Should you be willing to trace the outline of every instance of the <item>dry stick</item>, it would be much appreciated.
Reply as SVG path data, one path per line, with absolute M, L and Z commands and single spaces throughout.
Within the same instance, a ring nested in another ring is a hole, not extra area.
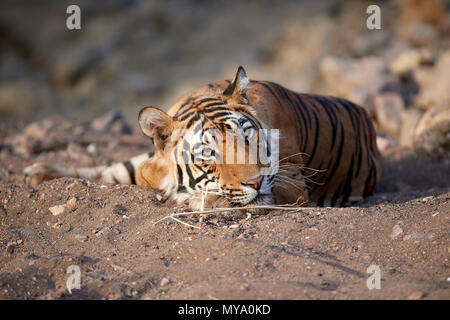
M 294 211 L 299 212 L 297 211 L 312 209 L 307 207 L 293 207 L 289 205 L 269 206 L 263 205 L 261 206 L 235 207 L 233 208 L 217 208 L 208 210 L 200 211 L 185 212 L 177 213 L 173 213 L 153 223 L 152 225 L 156 225 L 156 224 L 169 218 L 175 219 L 174 217 L 179 216 L 193 215 L 210 213 L 214 213 L 230 211 L 237 211 L 253 209 L 268 209 L 277 210 Z M 186 225 L 193 226 L 185 223 L 178 219 L 176 219 Z
M 173 216 L 168 216 L 172 219 L 187 226 L 198 229 L 202 229 L 201 228 L 187 223 L 181 220 L 176 218 Z

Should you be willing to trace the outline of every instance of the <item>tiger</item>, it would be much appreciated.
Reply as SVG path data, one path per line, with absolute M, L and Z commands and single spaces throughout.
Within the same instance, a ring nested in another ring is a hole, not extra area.
M 296 204 L 337 207 L 359 202 L 374 193 L 381 175 L 381 157 L 376 142 L 376 133 L 366 110 L 352 102 L 342 98 L 312 94 L 298 93 L 273 82 L 249 79 L 243 67 L 239 66 L 233 81 L 226 80 L 210 83 L 181 96 L 167 112 L 152 106 L 142 108 L 139 113 L 138 122 L 142 133 L 153 142 L 154 152 L 145 153 L 112 165 L 81 168 L 65 168 L 50 164 L 36 163 L 24 169 L 25 181 L 30 184 L 38 184 L 44 181 L 61 177 L 74 177 L 88 179 L 99 179 L 105 183 L 124 184 L 136 184 L 161 191 L 164 198 L 188 205 L 194 210 L 198 210 L 206 205 L 215 207 L 254 206 Z M 249 159 L 252 154 L 258 159 Z

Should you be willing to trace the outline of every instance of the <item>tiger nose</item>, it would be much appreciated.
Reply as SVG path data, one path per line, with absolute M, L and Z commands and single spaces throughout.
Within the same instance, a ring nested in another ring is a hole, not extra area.
M 263 179 L 263 177 L 262 175 L 260 176 L 255 179 L 250 180 L 246 182 L 247 185 L 251 185 L 254 189 L 259 190 Z

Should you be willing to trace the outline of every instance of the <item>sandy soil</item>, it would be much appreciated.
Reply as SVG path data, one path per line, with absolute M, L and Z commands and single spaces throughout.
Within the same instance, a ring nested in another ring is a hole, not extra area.
M 72 178 L 61 178 L 32 187 L 23 183 L 22 169 L 36 161 L 44 161 L 66 165 L 82 165 L 126 159 L 131 156 L 148 150 L 149 144 L 139 136 L 135 139 L 117 140 L 96 144 L 96 156 L 80 148 L 82 155 L 62 148 L 28 156 L 15 154 L 4 144 L 0 152 L 0 299 L 267 299 L 450 299 L 449 257 L 450 166 L 433 159 L 419 157 L 397 150 L 386 156 L 383 177 L 378 193 L 357 207 L 339 208 L 310 208 L 298 213 L 274 211 L 265 216 L 249 217 L 240 214 L 211 216 L 200 223 L 197 216 L 182 219 L 202 229 L 194 229 L 168 219 L 156 225 L 152 223 L 181 207 L 169 202 L 161 203 L 156 192 L 143 187 L 109 185 Z M 68 292 L 65 284 L 70 275 L 65 272 L 70 265 L 79 265 L 81 272 L 81 289 Z M 375 264 L 381 269 L 381 289 L 369 290 L 366 285 L 368 266 Z M 66 203 L 66 210 L 55 217 L 48 208 Z M 3 137 L 16 133 L 19 128 L 0 128 Z M 110 135 L 102 134 L 99 141 L 108 141 Z

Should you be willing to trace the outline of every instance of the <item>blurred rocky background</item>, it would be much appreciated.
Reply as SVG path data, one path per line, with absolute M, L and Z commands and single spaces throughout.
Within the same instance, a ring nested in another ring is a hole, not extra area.
M 192 89 L 212 81 L 232 78 L 238 65 L 243 65 L 252 79 L 270 80 L 300 92 L 336 95 L 349 99 L 365 107 L 375 123 L 379 137 L 378 143 L 383 152 L 400 147 L 418 153 L 427 153 L 446 162 L 450 159 L 450 1 L 438 0 L 344 1 L 331 0 L 298 1 L 256 1 L 182 0 L 178 1 L 116 0 L 47 1 L 2 0 L 0 17 L 0 135 L 5 136 L 9 126 L 16 126 L 21 135 L 14 137 L 13 148 L 20 152 L 39 152 L 57 146 L 65 135 L 76 136 L 88 130 L 126 134 L 136 128 L 138 111 L 144 106 L 152 105 L 167 109 L 178 97 Z M 81 30 L 67 30 L 66 25 L 66 7 L 76 3 L 81 9 Z M 381 7 L 381 30 L 368 30 L 366 9 L 372 3 Z

